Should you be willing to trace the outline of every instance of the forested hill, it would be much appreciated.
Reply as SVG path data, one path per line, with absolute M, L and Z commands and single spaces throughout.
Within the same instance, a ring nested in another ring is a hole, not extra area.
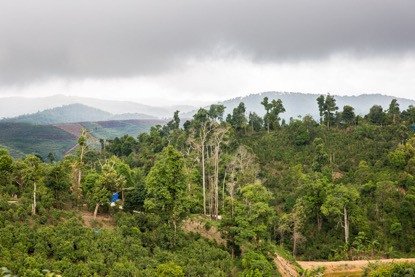
M 148 115 L 137 113 L 130 113 L 114 115 L 108 112 L 95 108 L 80 104 L 71 104 L 69 105 L 61 106 L 31 114 L 26 114 L 11 118 L 6 118 L 0 121 L 7 122 L 16 122 L 38 124 L 58 124 L 63 123 L 86 122 L 104 121 L 113 120 L 121 120 L 144 119 L 155 119 L 155 117 Z
M 58 161 L 51 158 L 44 162 L 33 154 L 14 160 L 6 150 L 0 149 L 0 274 L 28 276 L 279 276 L 275 255 L 285 256 L 301 276 L 322 276 L 322 272 L 313 272 L 302 270 L 294 260 L 347 260 L 410 257 L 415 256 L 415 130 L 415 106 L 404 108 L 393 98 L 385 109 L 378 105 L 373 105 L 365 115 L 356 115 L 354 106 L 339 107 L 335 96 L 321 95 L 312 101 L 318 120 L 306 115 L 300 119 L 282 120 L 286 104 L 280 100 L 260 99 L 266 115 L 247 113 L 245 104 L 241 102 L 225 117 L 223 105 L 212 105 L 206 109 L 200 109 L 194 117 L 182 124 L 178 111 L 167 124 L 154 126 L 150 130 L 135 137 L 127 135 L 100 141 L 100 148 L 91 147 L 90 134 L 85 130 L 79 135 L 77 152 Z M 415 266 L 406 264 L 388 266 L 374 265 L 371 276 L 403 276 L 414 271 Z M 216 240 L 210 235 L 213 228 Z
M 226 107 L 225 114 L 229 114 L 241 102 L 245 102 L 247 112 L 254 112 L 262 116 L 266 113 L 261 103 L 264 97 L 268 97 L 270 101 L 273 100 L 281 99 L 285 106 L 286 112 L 280 116 L 288 121 L 290 117 L 295 118 L 299 116 L 311 115 L 315 119 L 319 119 L 319 111 L 315 107 L 315 100 L 318 96 L 318 94 L 309 94 L 294 92 L 263 92 L 243 97 L 239 97 L 221 102 L 218 104 L 222 104 Z M 381 105 L 384 109 L 388 108 L 389 104 L 395 97 L 378 94 L 363 94 L 356 96 L 340 96 L 334 95 L 337 101 L 337 105 L 341 108 L 346 105 L 354 107 L 356 114 L 364 115 L 368 113 L 370 108 L 374 105 Z M 415 105 L 415 100 L 401 98 L 397 98 L 402 109 L 406 109 L 410 105 Z M 196 111 L 189 113 L 184 113 L 182 117 L 187 118 L 191 118 Z

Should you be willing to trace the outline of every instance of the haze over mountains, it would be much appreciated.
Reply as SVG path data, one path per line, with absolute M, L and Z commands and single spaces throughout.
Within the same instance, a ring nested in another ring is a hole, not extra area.
M 49 109 L 72 104 L 81 104 L 108 112 L 114 114 L 137 113 L 144 114 L 153 117 L 161 118 L 170 117 L 174 111 L 179 110 L 185 112 L 193 110 L 195 107 L 187 105 L 179 105 L 160 107 L 151 106 L 129 101 L 122 101 L 106 100 L 94 98 L 59 95 L 52 95 L 54 96 L 32 98 L 20 97 L 10 97 L 0 98 L 0 118 L 8 118 L 26 114 L 30 114 Z
M 198 108 L 187 105 L 180 105 L 164 107 L 154 107 L 138 103 L 126 101 L 118 101 L 89 98 L 56 95 L 51 97 L 33 98 L 12 97 L 0 99 L 0 117 L 7 117 L 2 121 L 13 122 L 23 122 L 37 124 L 50 124 L 95 121 L 158 119 L 170 118 L 176 110 L 180 110 L 180 118 L 185 119 L 191 118 Z M 281 99 L 286 110 L 281 116 L 287 120 L 291 117 L 295 118 L 299 116 L 310 115 L 318 120 L 319 116 L 316 99 L 320 94 L 313 94 L 282 92 L 264 92 L 217 102 L 226 106 L 225 114 L 230 113 L 241 102 L 245 102 L 247 113 L 255 112 L 262 117 L 265 113 L 264 107 L 260 104 L 265 96 L 270 100 Z M 354 106 L 356 114 L 366 115 L 373 105 L 380 105 L 386 110 L 393 98 L 397 99 L 401 109 L 406 109 L 410 105 L 415 105 L 415 100 L 377 94 L 364 94 L 357 96 L 335 96 L 340 111 L 346 105 Z
M 137 113 L 113 114 L 99 109 L 80 104 L 71 104 L 63 106 L 45 110 L 37 113 L 21 115 L 13 118 L 6 118 L 1 121 L 10 122 L 20 122 L 36 124 L 47 124 L 70 123 L 79 122 L 102 121 L 114 120 L 153 119 L 157 119 L 156 117 L 144 114 Z
M 317 119 L 319 118 L 319 112 L 316 99 L 320 94 L 309 94 L 293 92 L 262 92 L 264 93 L 253 94 L 243 97 L 239 97 L 227 100 L 219 103 L 224 105 L 226 107 L 225 114 L 232 113 L 232 111 L 240 102 L 244 102 L 246 107 L 247 113 L 255 112 L 262 117 L 265 113 L 265 109 L 261 103 L 265 97 L 268 97 L 270 101 L 274 99 L 281 99 L 286 110 L 286 112 L 281 114 L 281 117 L 287 120 L 291 117 L 296 118 L 299 116 L 310 115 Z M 385 109 L 387 109 L 392 99 L 397 99 L 401 109 L 406 109 L 410 105 L 415 105 L 415 100 L 400 98 L 378 94 L 364 94 L 357 96 L 342 96 L 334 95 L 336 103 L 341 111 L 344 105 L 349 105 L 355 108 L 355 113 L 363 115 L 367 114 L 373 105 L 380 105 Z M 189 118 L 193 115 L 195 111 L 181 114 L 181 118 Z

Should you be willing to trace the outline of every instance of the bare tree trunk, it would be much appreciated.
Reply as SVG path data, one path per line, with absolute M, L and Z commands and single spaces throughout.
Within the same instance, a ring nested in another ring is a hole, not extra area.
M 295 259 L 297 248 L 297 238 L 294 230 L 293 239 L 293 250 L 292 254 Z
M 201 144 L 202 156 L 202 177 L 203 195 L 203 210 L 205 216 L 206 214 L 206 184 L 205 167 L 205 158 L 204 147 L 205 149 L 204 143 L 204 139 Z
M 34 182 L 33 198 L 32 210 L 32 214 L 35 215 L 36 215 L 36 182 Z
M 317 228 L 320 233 L 322 226 L 322 219 L 321 215 L 317 210 Z
M 222 208 L 224 212 L 225 206 L 225 187 L 226 177 L 227 173 L 225 169 L 225 171 L 222 187 L 222 191 L 223 195 L 222 196 Z
M 346 206 L 344 206 L 344 223 L 345 239 L 345 243 L 347 244 L 349 240 L 349 222 Z
M 215 220 L 218 220 L 218 209 L 219 203 L 218 198 L 219 172 L 219 147 L 221 147 L 217 144 L 215 148 L 215 166 L 214 187 L 214 191 L 215 209 L 214 214 L 215 212 Z
M 96 220 L 97 215 L 100 204 L 101 203 L 97 203 L 94 211 L 94 215 L 93 219 Z

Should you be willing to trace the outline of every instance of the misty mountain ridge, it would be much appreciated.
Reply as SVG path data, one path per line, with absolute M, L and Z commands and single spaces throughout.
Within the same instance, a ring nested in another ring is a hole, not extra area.
M 295 92 L 279 92 L 272 91 L 268 92 L 264 92 L 241 97 L 238 97 L 216 103 L 226 106 L 225 115 L 230 113 L 243 101 L 245 105 L 247 113 L 254 112 L 261 116 L 265 116 L 265 111 L 264 107 L 261 103 L 265 97 L 269 97 L 269 101 L 281 99 L 286 110 L 280 117 L 286 120 L 300 116 L 310 115 L 317 120 L 320 117 L 316 98 L 322 94 L 310 94 Z M 415 100 L 390 96 L 379 94 L 363 94 L 355 96 L 342 96 L 331 94 L 335 99 L 340 112 L 343 108 L 343 106 L 348 105 L 352 106 L 355 110 L 356 114 L 364 115 L 368 113 L 370 109 L 373 105 L 381 105 L 384 109 L 388 109 L 390 103 L 393 99 L 397 99 L 401 110 L 407 109 L 409 105 L 415 105 Z M 191 118 L 197 110 L 194 111 L 180 114 L 182 118 Z
M 21 115 L 13 118 L 6 118 L 0 121 L 7 122 L 13 122 L 38 124 L 51 124 L 66 123 L 83 122 L 98 121 L 119 120 L 142 119 L 156 119 L 156 117 L 138 113 L 127 113 L 114 115 L 106 111 L 80 104 L 70 104 L 38 112 L 37 113 Z
M 108 112 L 115 115 L 129 113 L 133 114 L 138 113 L 147 115 L 152 117 L 161 118 L 171 117 L 175 110 L 179 110 L 183 112 L 188 112 L 194 110 L 195 106 L 185 105 L 177 105 L 157 107 L 129 101 L 107 100 L 94 98 L 59 95 L 54 95 L 52 96 L 32 98 L 20 97 L 10 97 L 0 98 L 0 118 L 7 118 L 14 117 L 25 114 L 30 114 L 45 110 L 72 104 L 81 104 Z

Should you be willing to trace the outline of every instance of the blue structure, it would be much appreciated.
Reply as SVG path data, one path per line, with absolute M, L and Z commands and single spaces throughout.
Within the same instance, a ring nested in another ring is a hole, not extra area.
M 415 132 L 415 125 L 413 125 L 412 128 Z
M 114 193 L 110 200 L 110 202 L 115 202 L 119 199 L 119 195 L 117 191 L 116 193 Z

